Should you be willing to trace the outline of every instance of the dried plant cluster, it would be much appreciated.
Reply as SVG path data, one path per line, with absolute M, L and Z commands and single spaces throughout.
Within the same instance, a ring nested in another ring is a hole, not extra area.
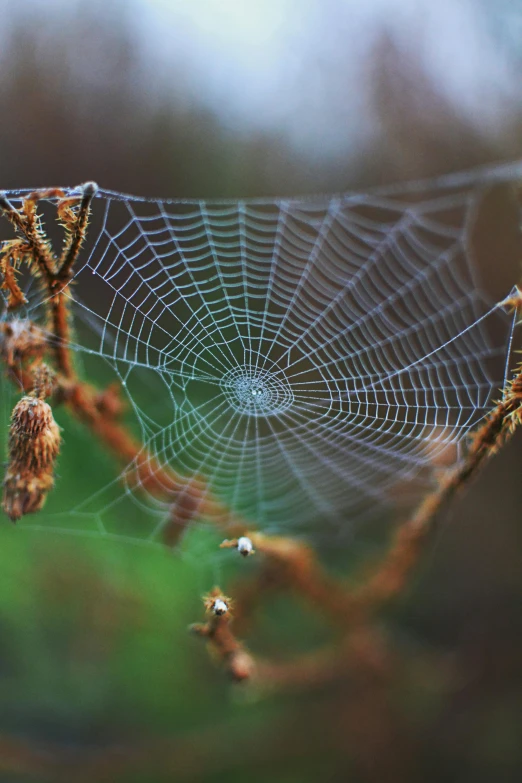
M 0 355 L 5 371 L 24 394 L 13 410 L 9 439 L 8 463 L 4 479 L 3 508 L 12 521 L 41 509 L 54 483 L 54 470 L 60 447 L 60 431 L 53 417 L 53 407 L 63 405 L 80 420 L 127 469 L 126 480 L 168 502 L 171 512 L 164 533 L 164 544 L 173 547 L 186 527 L 197 517 L 209 519 L 228 536 L 221 546 L 235 549 L 243 557 L 254 556 L 257 566 L 249 570 L 250 576 L 232 588 L 233 602 L 217 587 L 204 598 L 207 620 L 192 629 L 207 641 L 210 650 L 236 681 L 253 680 L 262 688 L 306 687 L 353 671 L 371 678 L 386 676 L 391 656 L 373 623 L 374 615 L 392 599 L 401 594 L 443 507 L 477 472 L 481 465 L 507 440 L 522 421 L 522 367 L 508 385 L 497 404 L 472 438 L 464 462 L 440 475 L 438 486 L 397 530 L 382 561 L 349 581 L 332 577 L 320 563 L 312 547 L 292 538 L 266 535 L 248 529 L 251 525 L 233 516 L 226 506 L 210 493 L 203 477 L 185 478 L 172 469 L 162 467 L 127 428 L 122 419 L 124 404 L 117 385 L 101 389 L 78 375 L 71 349 L 71 284 L 75 265 L 86 236 L 92 200 L 97 189 L 93 182 L 77 188 L 78 196 L 68 196 L 56 189 L 28 194 L 19 210 L 0 195 L 0 211 L 14 228 L 16 237 L 3 244 L 0 266 L 0 284 L 7 293 L 8 318 L 0 328 Z M 245 629 L 257 603 L 273 591 L 291 591 L 332 623 L 338 634 L 334 646 L 285 664 L 257 659 L 236 637 L 231 627 Z M 35 278 L 44 293 L 45 321 L 38 324 L 16 316 L 26 299 L 18 279 L 22 266 Z M 52 199 L 66 238 L 61 254 L 55 254 L 37 210 L 40 199 Z M 521 295 L 503 303 L 520 311 L 522 304 Z
M 60 449 L 60 430 L 54 419 L 51 407 L 35 390 L 34 395 L 22 397 L 13 410 L 9 438 L 9 460 L 4 482 L 3 509 L 13 522 L 20 519 L 23 515 L 37 511 L 43 506 L 47 495 L 54 483 L 54 465 Z

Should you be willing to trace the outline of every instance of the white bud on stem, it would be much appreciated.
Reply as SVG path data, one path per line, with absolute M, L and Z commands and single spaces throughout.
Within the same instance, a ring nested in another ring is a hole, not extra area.
M 228 604 L 221 598 L 217 598 L 213 603 L 211 607 L 211 611 L 218 616 L 222 616 L 228 612 L 229 610 Z
M 253 554 L 254 552 L 253 544 L 250 538 L 246 537 L 247 536 L 243 536 L 238 539 L 237 544 L 237 549 L 239 553 L 244 557 L 246 557 Z

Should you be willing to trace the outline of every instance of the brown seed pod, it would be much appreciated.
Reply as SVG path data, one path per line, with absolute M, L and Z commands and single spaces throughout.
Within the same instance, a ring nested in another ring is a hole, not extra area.
M 54 465 L 60 449 L 60 430 L 54 419 L 50 405 L 43 400 L 30 396 L 25 396 L 17 404 L 12 413 L 9 437 L 9 461 L 4 481 L 3 509 L 13 522 L 25 514 L 35 512 L 43 506 L 47 495 L 54 483 Z

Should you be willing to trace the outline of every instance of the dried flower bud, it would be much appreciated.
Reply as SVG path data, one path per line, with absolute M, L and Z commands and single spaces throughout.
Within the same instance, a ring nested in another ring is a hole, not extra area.
M 31 396 L 25 396 L 16 405 L 12 414 L 9 438 L 9 461 L 4 481 L 3 509 L 12 521 L 16 521 L 23 515 L 37 511 L 43 506 L 47 495 L 54 483 L 54 465 L 60 449 L 60 430 L 54 419 L 50 405 L 41 399 Z
M 236 539 L 226 539 L 220 544 L 220 548 L 229 549 L 233 548 L 237 550 L 239 554 L 245 557 L 255 554 L 253 543 L 251 538 L 247 536 L 242 536 Z
M 209 650 L 212 656 L 223 663 L 234 680 L 240 682 L 251 678 L 255 671 L 255 662 L 250 654 L 236 637 L 231 629 L 231 624 L 233 609 L 233 602 L 221 592 L 220 587 L 214 587 L 203 599 L 208 618 L 207 622 L 191 626 L 192 631 L 207 640 Z
M 237 549 L 239 553 L 244 557 L 254 554 L 254 550 L 252 541 L 249 537 L 243 536 L 238 539 L 237 544 Z
M 217 598 L 213 603 L 210 610 L 217 616 L 221 616 L 227 613 L 229 608 L 227 603 L 221 599 Z
M 229 598 L 222 594 L 219 588 L 216 587 L 204 597 L 204 604 L 207 611 L 210 614 L 220 617 L 228 613 L 231 607 L 231 601 Z

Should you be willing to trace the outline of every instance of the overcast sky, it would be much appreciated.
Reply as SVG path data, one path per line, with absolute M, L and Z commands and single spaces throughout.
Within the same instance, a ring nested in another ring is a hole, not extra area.
M 321 138 L 324 153 L 336 155 L 356 147 L 377 131 L 368 101 L 368 56 L 383 30 L 388 30 L 404 53 L 420 56 L 436 87 L 449 96 L 456 112 L 472 118 L 489 132 L 512 110 L 520 106 L 522 95 L 521 81 L 509 47 L 503 44 L 499 23 L 507 14 L 510 22 L 503 28 L 510 31 L 522 18 L 522 2 L 490 3 L 489 13 L 479 0 L 269 0 L 134 0 L 144 47 L 163 64 L 160 71 L 168 82 L 168 62 L 184 63 L 191 91 L 232 124 L 276 128 L 291 136 L 295 144 L 316 146 Z
M 485 136 L 497 134 L 510 115 L 522 107 L 522 83 L 519 64 L 513 56 L 513 31 L 522 31 L 522 0 L 326 0 L 125 0 L 123 5 L 145 64 L 144 75 L 150 93 L 167 91 L 179 103 L 200 103 L 216 113 L 224 124 L 249 133 L 258 128 L 282 134 L 301 151 L 332 157 L 355 155 L 378 139 L 380 130 L 370 98 L 371 52 L 385 30 L 407 57 L 420 58 L 437 91 L 448 97 L 456 114 L 472 120 Z M 72 0 L 26 0 L 3 5 L 19 14 L 43 14 L 48 18 L 58 11 L 62 12 L 61 24 L 82 5 Z M 112 24 L 117 25 L 119 3 L 115 1 L 99 6 Z

